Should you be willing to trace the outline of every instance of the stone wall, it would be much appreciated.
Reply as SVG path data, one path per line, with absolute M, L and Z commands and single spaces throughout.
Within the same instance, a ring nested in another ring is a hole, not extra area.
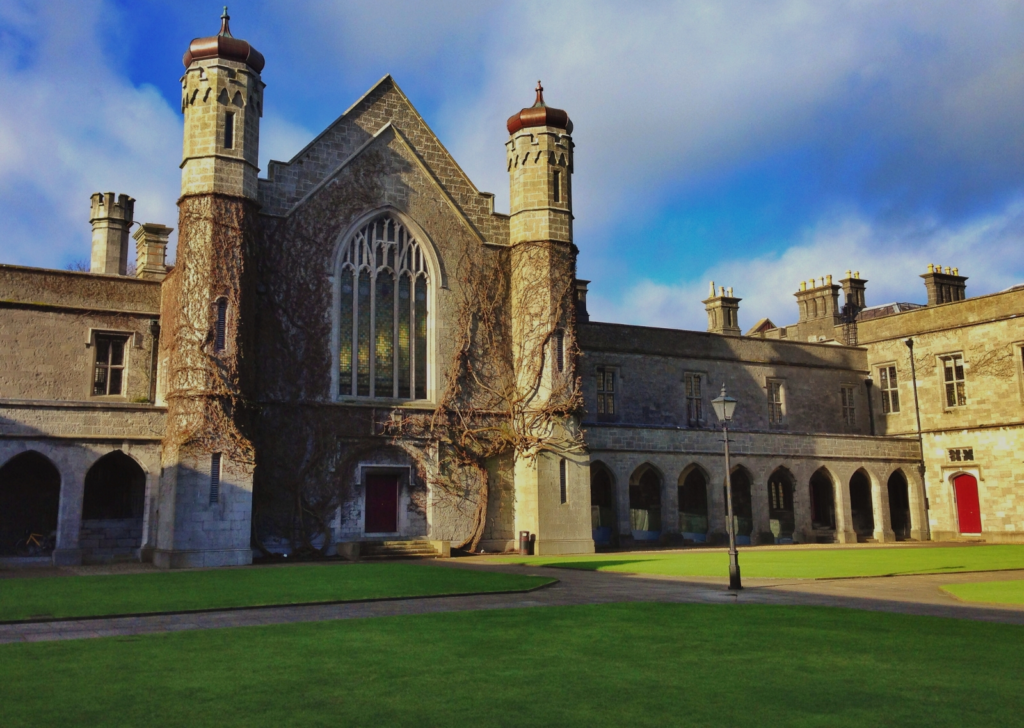
M 82 520 L 79 541 L 83 563 L 106 563 L 131 560 L 138 558 L 138 552 L 142 543 L 143 519 L 130 519 Z

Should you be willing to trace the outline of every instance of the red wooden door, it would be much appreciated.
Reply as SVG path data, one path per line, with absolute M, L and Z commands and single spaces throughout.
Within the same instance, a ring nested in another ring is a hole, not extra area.
M 391 533 L 397 531 L 398 503 L 398 475 L 366 475 L 366 512 L 364 532 L 369 533 Z
M 973 475 L 963 474 L 954 478 L 954 487 L 956 498 L 959 526 L 960 533 L 976 534 L 981 532 L 981 523 L 977 481 Z

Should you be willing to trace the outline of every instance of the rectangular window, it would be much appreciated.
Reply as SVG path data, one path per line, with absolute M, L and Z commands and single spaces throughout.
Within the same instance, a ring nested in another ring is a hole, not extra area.
M 217 309 L 217 316 L 215 330 L 215 337 L 214 348 L 216 352 L 220 352 L 224 351 L 226 343 L 226 316 L 228 303 L 226 298 L 219 298 L 216 303 Z
M 615 393 L 615 370 L 598 367 L 596 371 L 597 397 L 597 412 L 599 419 L 604 418 L 609 419 L 616 414 Z
M 93 383 L 93 396 L 100 396 L 123 395 L 124 387 L 125 352 L 128 336 L 97 334 L 95 338 L 95 359 Z
M 684 381 L 688 422 L 691 426 L 700 424 L 703 419 L 701 379 L 702 375 L 697 373 L 688 372 L 684 374 Z
M 770 424 L 777 425 L 781 424 L 783 415 L 782 382 L 776 381 L 769 381 L 767 389 L 768 393 L 769 419 Z
M 553 171 L 553 181 L 552 185 L 553 191 L 553 201 L 557 203 L 561 201 L 560 186 L 561 179 L 561 175 L 560 171 Z
M 885 414 L 900 412 L 900 406 L 898 388 L 897 371 L 894 365 L 880 367 L 879 371 L 880 389 L 882 400 L 882 409 Z
M 559 462 L 560 497 L 560 502 L 563 504 L 567 503 L 567 467 L 565 458 L 561 458 Z
M 210 474 L 210 481 L 209 502 L 211 505 L 219 503 L 219 489 L 221 477 L 221 453 L 214 453 L 211 455 Z
M 944 375 L 946 407 L 948 408 L 966 406 L 964 366 L 963 357 L 959 354 L 942 357 Z
M 554 332 L 554 341 L 555 353 L 554 360 L 556 372 L 561 373 L 564 371 L 564 331 L 559 329 Z
M 970 462 L 974 460 L 973 453 L 973 448 L 955 448 L 948 450 L 949 460 L 952 462 L 962 462 L 960 461 Z
M 856 424 L 854 397 L 854 386 L 841 386 L 842 413 L 845 424 L 851 426 Z
M 225 149 L 233 149 L 235 116 L 234 112 L 225 112 L 224 125 L 224 143 L 223 145 Z

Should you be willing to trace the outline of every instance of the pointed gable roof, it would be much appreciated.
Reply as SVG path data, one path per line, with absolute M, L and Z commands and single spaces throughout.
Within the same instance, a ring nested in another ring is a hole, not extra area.
M 302 199 L 334 174 L 363 147 L 389 125 L 394 127 L 451 202 L 487 242 L 505 244 L 508 237 L 508 217 L 493 213 L 493 194 L 479 191 L 422 118 L 390 75 L 386 75 L 329 126 L 286 163 L 271 161 L 268 167 L 268 179 L 260 179 L 260 197 L 264 214 L 285 215 Z

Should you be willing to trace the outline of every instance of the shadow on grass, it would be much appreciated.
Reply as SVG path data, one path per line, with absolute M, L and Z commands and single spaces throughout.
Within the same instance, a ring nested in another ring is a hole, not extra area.
M 615 567 L 621 567 L 633 564 L 647 564 L 650 560 L 638 559 L 622 560 L 584 561 L 571 561 L 551 563 L 547 563 L 542 566 L 549 568 L 571 569 L 596 571 L 609 570 Z

